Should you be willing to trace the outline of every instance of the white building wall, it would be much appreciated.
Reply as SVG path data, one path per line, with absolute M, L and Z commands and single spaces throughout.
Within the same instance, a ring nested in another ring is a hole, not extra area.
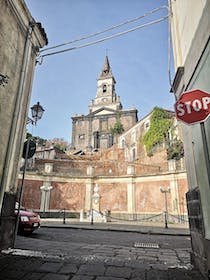
M 177 71 L 174 82 L 175 88 L 175 95 L 177 99 L 183 91 L 189 91 L 195 89 L 199 89 L 210 93 L 210 85 L 209 81 L 210 73 L 210 0 L 171 0 L 172 8 L 172 35 L 175 70 L 181 70 L 180 66 L 183 66 L 182 71 Z M 192 258 L 197 267 L 205 274 L 210 270 L 210 186 L 210 164 L 207 156 L 210 151 L 210 118 L 202 124 L 197 124 L 189 125 L 183 124 L 183 133 L 186 165 L 189 188 L 188 205 L 192 245 Z M 202 133 L 204 127 L 206 138 L 205 140 Z M 204 147 L 206 142 L 207 149 Z
M 198 25 L 205 6 L 207 0 L 175 0 L 177 1 L 172 0 L 171 2 L 173 15 L 172 20 L 173 23 L 172 28 L 173 46 L 174 56 L 174 60 L 175 68 L 184 65 L 187 56 Z

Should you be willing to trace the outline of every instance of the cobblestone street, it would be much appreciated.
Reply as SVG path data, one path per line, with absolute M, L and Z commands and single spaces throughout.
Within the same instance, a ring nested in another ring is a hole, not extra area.
M 1 255 L 0 260 L 0 279 L 3 280 L 19 279 L 24 280 L 93 280 L 123 280 L 127 279 L 138 280 L 150 280 L 165 279 L 194 280 L 203 279 L 199 273 L 189 267 L 181 267 L 173 266 L 172 262 L 175 258 L 171 252 L 162 255 L 162 262 L 156 261 L 156 252 L 153 250 L 140 258 L 133 258 L 133 256 L 125 258 L 102 256 L 98 251 L 98 255 L 91 255 L 82 257 L 78 255 L 66 258 L 55 256 L 38 255 L 35 257 L 8 255 Z M 167 254 L 170 262 L 166 262 Z
M 122 245 L 123 233 L 127 239 L 134 237 L 133 233 L 123 232 L 122 229 L 118 232 L 102 231 L 92 231 L 92 240 L 90 237 L 88 231 L 64 229 L 54 229 L 55 233 L 54 239 L 51 235 L 52 229 L 43 229 L 33 237 L 25 237 L 19 236 L 16 243 L 16 249 L 4 251 L 0 257 L 0 280 L 7 280 L 14 279 L 21 280 L 98 280 L 149 280 L 166 279 L 173 280 L 177 279 L 182 280 L 196 280 L 203 279 L 199 272 L 193 269 L 190 263 L 190 247 L 188 247 L 189 241 L 184 243 L 175 236 L 173 237 L 172 241 L 176 242 L 176 246 L 170 246 L 170 240 L 168 236 L 163 237 L 139 234 L 139 240 L 145 240 L 135 245 L 137 246 Z M 152 238 L 159 240 L 159 244 L 167 243 L 168 248 L 161 246 L 155 247 L 156 243 L 151 243 Z M 90 242 L 76 242 L 76 236 L 80 238 L 84 234 L 84 240 L 90 238 Z M 108 244 L 109 236 L 113 236 L 114 244 Z M 102 244 L 99 240 L 104 239 L 107 234 L 106 244 Z M 51 240 L 44 240 L 44 232 Z M 96 244 L 91 241 L 95 238 Z M 150 243 L 144 242 L 148 239 Z

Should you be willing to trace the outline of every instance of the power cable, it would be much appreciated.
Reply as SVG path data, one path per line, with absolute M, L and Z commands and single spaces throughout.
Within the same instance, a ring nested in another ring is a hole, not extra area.
M 167 9 L 168 11 L 168 7 L 166 6 L 161 6 L 161 7 L 154 9 L 148 12 L 141 16 L 131 19 L 128 20 L 117 25 L 109 27 L 108 28 L 101 31 L 99 31 L 95 33 L 90 34 L 86 36 L 64 43 L 50 47 L 44 49 L 40 51 L 40 53 L 45 51 L 57 48 L 70 44 L 87 39 L 91 38 L 104 33 L 120 27 L 127 24 L 137 21 L 154 13 L 158 11 L 163 9 Z
M 140 29 L 146 27 L 163 21 L 167 19 L 168 18 L 168 14 L 167 16 L 161 18 L 157 20 L 152 21 L 148 23 L 143 24 L 125 31 L 120 32 L 104 38 L 99 39 L 95 41 L 94 41 L 84 44 L 73 47 L 58 51 L 54 52 L 51 52 L 46 54 L 40 55 L 37 57 L 39 64 L 42 64 L 43 58 L 47 56 L 50 56 L 65 52 L 74 50 L 82 48 L 89 46 L 106 41 L 129 33 Z M 40 58 L 40 62 L 39 60 Z

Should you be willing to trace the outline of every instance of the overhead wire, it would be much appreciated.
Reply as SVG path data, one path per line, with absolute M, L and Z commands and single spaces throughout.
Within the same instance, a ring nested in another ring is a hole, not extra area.
M 148 23 L 143 24 L 125 31 L 120 32 L 103 38 L 97 40 L 84 44 L 61 50 L 60 51 L 50 52 L 42 55 L 42 54 L 37 57 L 39 64 L 41 64 L 43 60 L 44 57 L 50 56 L 74 50 L 86 47 L 96 44 L 118 37 L 129 33 L 140 29 L 146 27 L 163 21 L 167 19 L 168 18 L 168 14 L 167 16 L 161 18 L 157 20 L 152 21 Z
M 170 72 L 171 66 L 171 23 L 172 13 L 171 0 L 168 0 L 168 74 L 169 84 L 171 88 L 171 92 L 175 93 L 174 85 L 173 84 L 171 74 L 171 70 Z
M 63 46 L 67 45 L 84 40 L 94 37 L 112 30 L 116 29 L 125 25 L 139 20 L 150 15 L 159 11 L 163 9 L 167 9 L 168 11 L 168 7 L 166 6 L 162 6 L 157 8 L 156 8 L 148 12 L 147 12 L 143 15 L 136 17 L 132 19 L 130 19 L 118 24 L 107 28 L 103 30 L 90 34 L 80 38 L 78 38 L 68 42 L 60 44 L 50 47 L 44 49 L 40 51 L 40 53 L 49 50 L 62 47 Z
M 167 19 L 168 19 L 168 74 L 169 84 L 171 88 L 171 92 L 175 92 L 172 80 L 170 68 L 171 68 L 171 23 L 172 13 L 171 0 L 168 0 L 168 6 L 162 6 L 145 13 L 146 14 L 125 21 L 116 25 L 112 26 L 100 31 L 81 37 L 68 42 L 49 47 L 42 50 L 37 54 L 37 63 L 42 64 L 44 56 L 45 57 L 50 56 L 82 48 L 97 44 L 103 42 L 107 40 L 113 39 L 129 33 L 140 29 L 163 21 Z M 93 41 L 87 43 L 64 49 L 58 51 L 50 52 L 43 54 L 42 55 L 43 52 L 58 48 L 75 43 L 81 41 L 92 38 L 107 32 L 121 27 L 125 25 L 139 20 L 157 12 L 161 10 L 166 9 L 168 13 L 167 14 L 167 15 L 163 17 L 135 27 L 121 32 L 119 32 L 109 36 Z

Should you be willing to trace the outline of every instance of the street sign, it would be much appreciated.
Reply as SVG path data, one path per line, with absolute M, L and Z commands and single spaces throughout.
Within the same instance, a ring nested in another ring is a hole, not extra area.
M 26 158 L 28 159 L 32 157 L 33 157 L 34 153 L 35 155 L 36 149 L 36 143 L 33 141 L 28 139 L 28 140 L 24 142 L 23 153 L 22 152 L 22 156 L 25 160 Z
M 191 91 L 182 93 L 181 95 L 175 104 L 175 111 L 177 119 L 187 124 L 191 124 L 196 123 L 203 122 L 207 119 L 210 114 L 210 94 L 201 90 L 193 90 Z

